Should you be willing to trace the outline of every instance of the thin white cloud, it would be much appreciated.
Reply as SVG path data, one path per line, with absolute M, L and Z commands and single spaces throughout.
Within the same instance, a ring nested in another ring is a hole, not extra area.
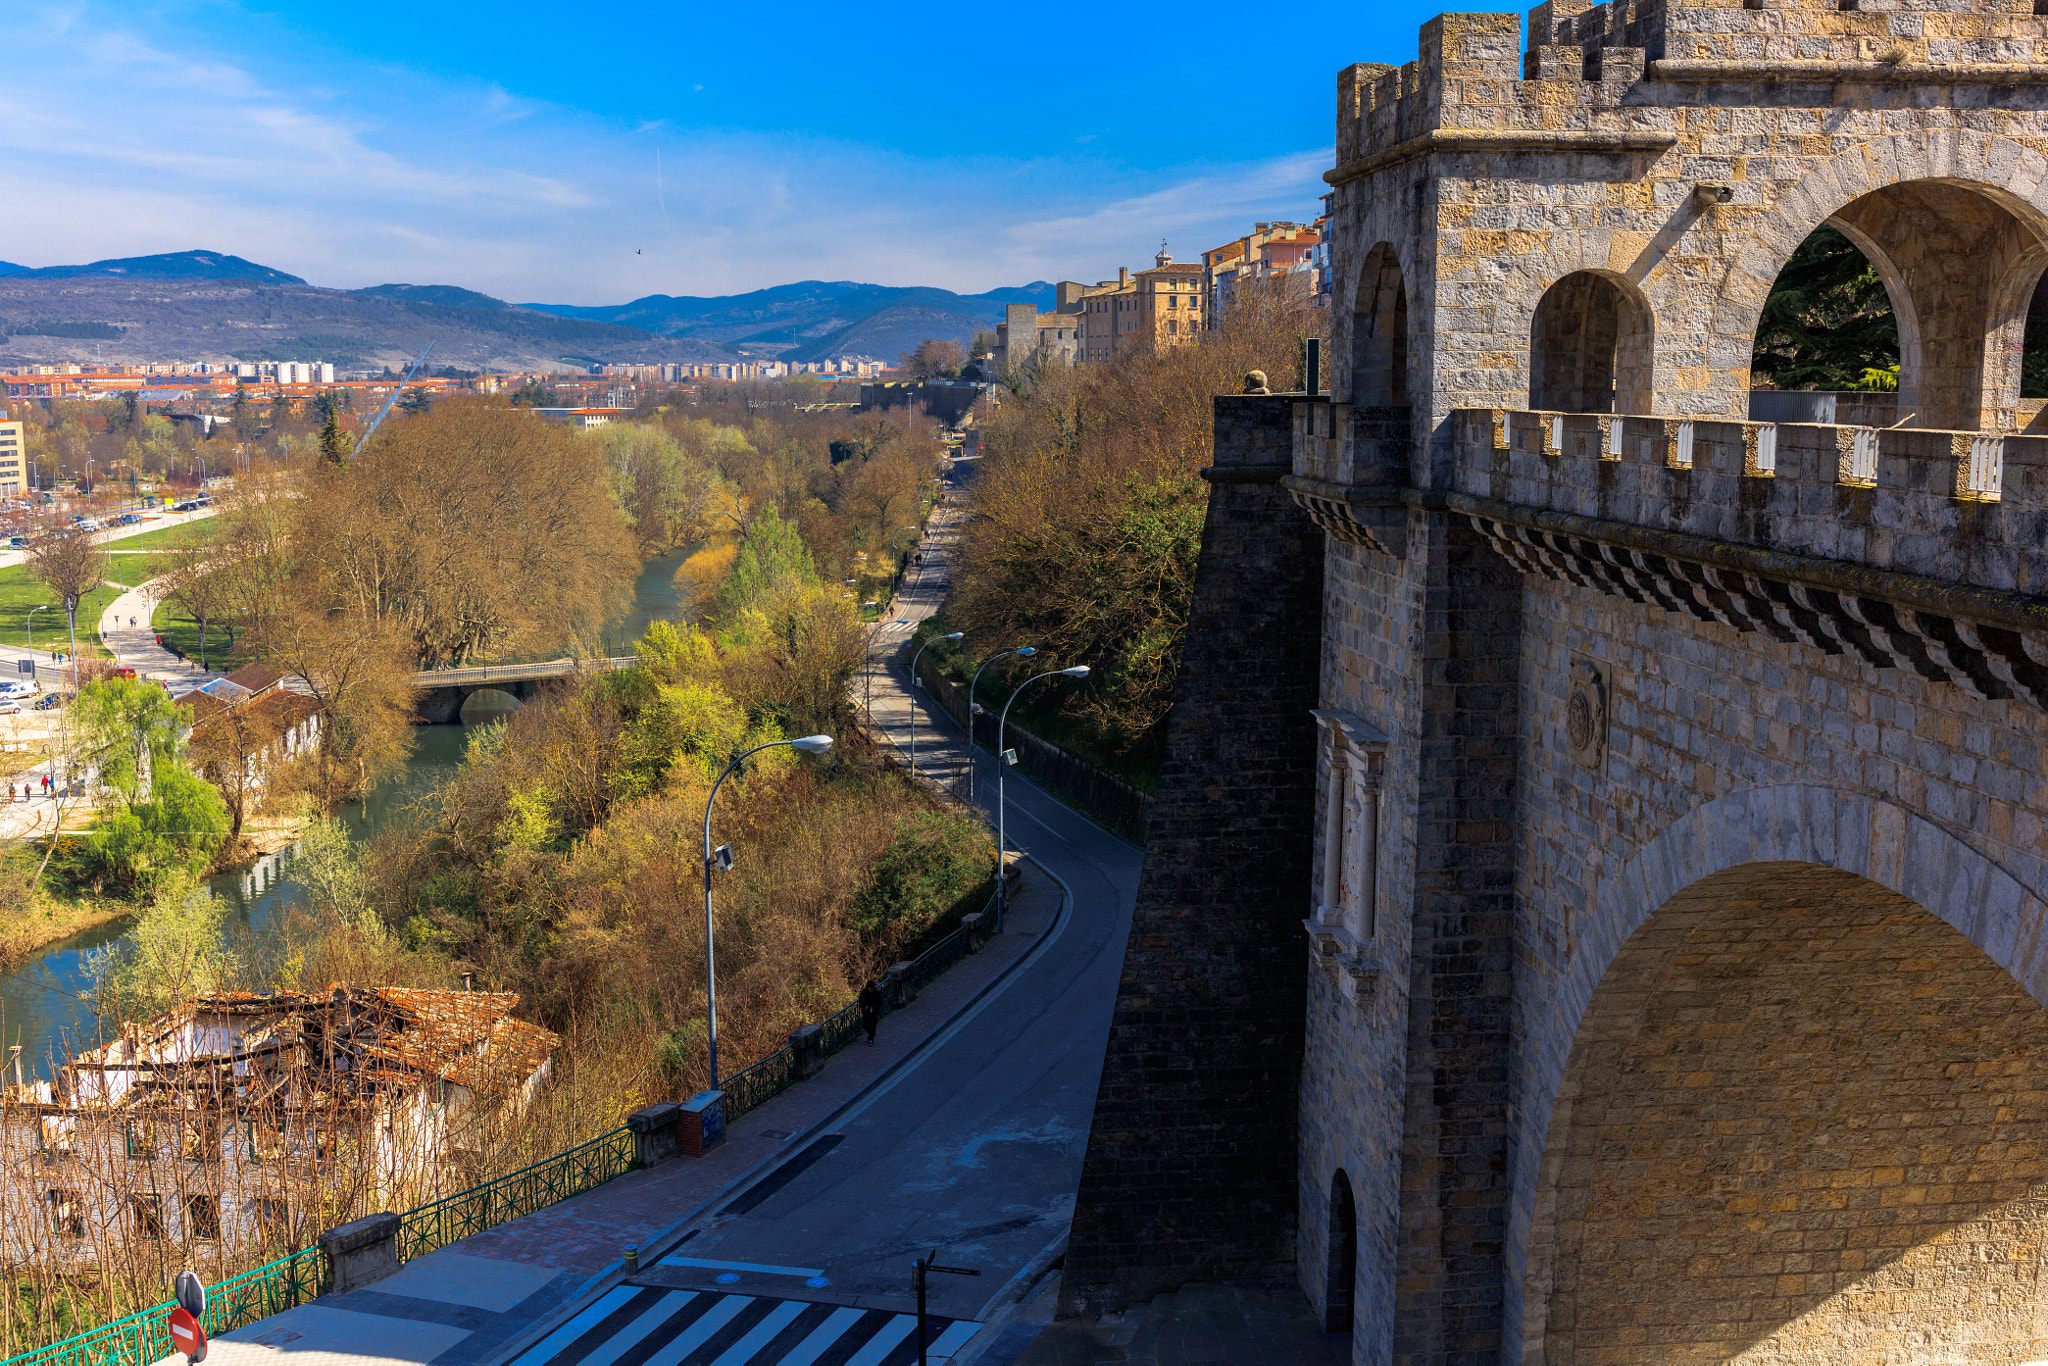
M 619 125 L 510 94 L 495 84 L 455 86 L 398 67 L 318 68 L 318 84 L 221 57 L 189 23 L 158 33 L 110 8 L 74 4 L 38 8 L 17 18 L 9 80 L 0 86 L 0 139 L 13 179 L 0 257 L 36 266 L 201 247 L 243 256 L 329 286 L 354 287 L 392 281 L 458 284 L 512 299 L 604 304 L 652 293 L 725 294 L 808 277 L 933 285 L 973 292 L 1037 278 L 1098 278 L 1150 257 L 1162 235 L 1184 261 L 1262 218 L 1312 216 L 1329 154 L 1312 151 L 1243 165 L 1141 174 L 1092 160 L 915 159 L 846 140 L 678 130 L 661 120 Z

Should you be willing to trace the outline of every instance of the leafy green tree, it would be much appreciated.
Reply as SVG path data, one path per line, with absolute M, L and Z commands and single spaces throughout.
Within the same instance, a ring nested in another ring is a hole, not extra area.
M 1860 251 L 1838 230 L 1824 226 L 1809 236 L 1787 261 L 1763 307 L 1755 335 L 1752 373 L 1781 389 L 1847 390 L 1861 388 L 1864 372 L 1898 366 L 1900 358 L 1898 328 L 1883 282 Z
M 243 967 L 227 943 L 224 931 L 228 906 L 202 887 L 172 886 L 138 915 L 126 934 L 112 944 L 89 955 L 85 967 L 92 986 L 95 1009 L 102 1018 L 124 1020 L 157 1018 L 194 994 L 233 988 Z
M 513 406 L 540 407 L 552 407 L 561 406 L 557 392 L 553 389 L 534 381 L 528 381 L 510 393 L 510 401 Z
M 814 586 L 820 581 L 815 565 L 795 523 L 784 522 L 776 508 L 770 505 L 747 528 L 731 573 L 717 597 L 717 615 L 721 620 L 732 621 L 753 604 L 787 586 Z
M 421 416 L 430 411 L 431 401 L 428 391 L 418 386 L 409 388 L 398 404 L 398 408 L 409 416 Z
M 76 855 L 80 872 L 138 893 L 150 894 L 180 878 L 194 877 L 208 866 L 229 834 L 233 821 L 221 794 L 187 767 L 183 750 L 184 718 L 163 688 L 144 681 L 115 678 L 84 683 L 71 710 L 84 755 L 97 769 L 104 800 L 101 818 L 86 834 Z
M 135 679 L 114 678 L 86 681 L 80 688 L 70 714 L 82 747 L 98 770 L 100 783 L 131 806 L 147 799 L 153 769 L 177 764 L 185 720 L 167 692 L 159 685 Z
M 896 952 L 979 891 L 990 880 L 994 849 L 977 824 L 949 811 L 925 811 L 906 817 L 897 825 L 894 837 L 872 868 L 868 884 L 855 898 L 850 923 L 865 941 Z

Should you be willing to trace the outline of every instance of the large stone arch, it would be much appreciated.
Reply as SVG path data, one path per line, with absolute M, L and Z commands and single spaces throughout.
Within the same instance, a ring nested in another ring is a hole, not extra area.
M 2048 1013 L 1960 932 L 1912 900 L 1851 873 L 1812 863 L 1751 863 L 1708 876 L 1660 906 L 1611 963 L 1578 1029 L 1546 1137 L 1528 1276 L 1524 1366 L 1858 1366 L 1872 1360 L 2015 1361 L 2037 1357 L 2048 1318 Z
M 2018 398 L 2017 352 L 2009 345 L 2023 333 L 2023 311 L 2048 247 L 2048 156 L 2010 138 L 1959 129 L 1871 139 L 1814 168 L 1796 186 L 1747 216 L 1714 293 L 1707 355 L 1713 367 L 1732 376 L 1747 375 L 1752 338 L 1763 304 L 1788 258 L 1815 229 L 1829 222 L 1845 231 L 1878 267 L 1902 324 L 1902 386 L 1910 384 L 1922 427 L 2012 426 Z M 1960 288 L 1942 288 L 1942 280 L 1964 262 L 1981 277 Z M 1929 241 L 1924 220 L 1931 216 L 1942 224 L 1942 240 Z M 1906 312 L 1916 315 L 1916 336 L 1905 336 Z M 1967 237 L 1969 251 L 1947 250 Z
M 2038 1004 L 2048 1005 L 2048 905 L 1977 848 L 1923 817 L 1873 796 L 1813 785 L 1791 784 L 1731 792 L 1684 815 L 1602 878 L 1594 903 L 1567 928 L 1574 946 L 1566 971 L 1541 995 L 1542 1013 L 1523 1022 L 1514 1189 L 1509 1221 L 1511 1284 L 1520 1287 L 1527 1272 L 1544 1144 L 1570 1052 L 1596 990 L 1628 940 L 1657 911 L 1694 884 L 1746 864 L 1792 864 L 1839 870 L 1913 902 L 1956 931 L 2013 979 Z

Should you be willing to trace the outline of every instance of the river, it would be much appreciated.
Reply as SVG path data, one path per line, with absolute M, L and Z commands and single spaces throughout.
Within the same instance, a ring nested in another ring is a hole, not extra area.
M 96 1018 L 84 998 L 88 957 L 128 933 L 125 920 L 46 945 L 20 966 L 0 973 L 0 1045 L 22 1045 L 24 1070 L 49 1078 L 52 1057 L 96 1045 Z M 400 772 L 339 814 L 351 837 L 364 840 L 451 776 L 459 764 L 472 727 L 455 724 L 418 727 L 416 748 Z M 290 850 L 259 859 L 253 867 L 209 879 L 209 887 L 230 906 L 225 933 L 259 955 L 278 944 L 283 911 L 301 892 L 290 876 Z M 673 576 L 689 552 L 679 551 L 648 559 L 637 579 L 630 608 L 604 630 L 606 653 L 626 653 L 653 620 L 672 618 L 677 610 Z M 487 723 L 487 718 L 471 713 L 471 721 Z

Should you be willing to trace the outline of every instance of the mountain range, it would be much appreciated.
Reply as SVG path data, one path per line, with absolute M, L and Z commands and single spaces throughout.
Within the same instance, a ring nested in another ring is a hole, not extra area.
M 436 363 L 471 369 L 544 369 L 601 362 L 761 359 L 813 360 L 852 355 L 893 359 L 929 336 L 966 342 L 1000 320 L 1006 303 L 1027 303 L 1050 310 L 1054 291 L 1046 281 L 969 296 L 931 287 L 893 287 L 850 281 L 804 281 L 727 297 L 652 295 L 618 305 L 515 304 L 459 286 L 392 283 L 356 290 L 328 289 L 233 255 L 208 250 L 38 268 L 0 262 L 0 366 L 39 360 L 331 360 L 343 366 L 398 365 L 433 339 Z

